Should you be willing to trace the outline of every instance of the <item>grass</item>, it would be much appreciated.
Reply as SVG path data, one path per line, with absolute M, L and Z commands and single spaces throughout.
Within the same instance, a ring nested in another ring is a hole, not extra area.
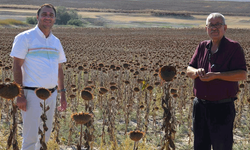
M 18 20 L 12 19 L 7 19 L 3 20 L 0 20 L 0 24 L 1 26 L 12 25 L 25 25 L 27 24 L 23 22 Z

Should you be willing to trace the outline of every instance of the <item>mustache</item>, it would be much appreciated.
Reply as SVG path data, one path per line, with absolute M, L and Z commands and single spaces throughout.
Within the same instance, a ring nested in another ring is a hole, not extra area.
M 211 32 L 209 33 L 220 32 L 218 30 L 211 30 Z

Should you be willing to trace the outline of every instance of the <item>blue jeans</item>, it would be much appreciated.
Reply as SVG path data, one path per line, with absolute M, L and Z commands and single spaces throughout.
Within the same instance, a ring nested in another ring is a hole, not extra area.
M 196 97 L 193 101 L 193 121 L 194 143 L 194 150 L 211 150 L 211 145 L 213 148 L 213 150 L 232 150 L 233 142 L 233 124 L 235 116 L 235 107 L 234 102 L 230 102 L 218 104 L 204 104 L 197 98 Z

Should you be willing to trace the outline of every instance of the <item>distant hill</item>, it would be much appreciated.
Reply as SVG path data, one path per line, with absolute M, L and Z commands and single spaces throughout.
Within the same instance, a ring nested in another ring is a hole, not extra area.
M 89 8 L 104 9 L 127 10 L 161 10 L 175 12 L 189 12 L 195 14 L 208 14 L 212 12 L 218 12 L 229 15 L 250 15 L 250 2 L 228 2 L 200 0 L 51 0 L 48 2 L 56 6 L 62 6 L 76 8 Z M 7 4 L 12 5 L 10 4 L 25 5 L 34 5 L 39 6 L 46 2 L 39 0 L 1 0 L 0 5 Z

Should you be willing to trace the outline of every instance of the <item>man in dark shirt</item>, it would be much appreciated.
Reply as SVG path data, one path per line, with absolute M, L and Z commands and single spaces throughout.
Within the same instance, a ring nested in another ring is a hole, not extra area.
M 236 97 L 238 90 L 238 81 L 245 80 L 247 75 L 245 58 L 243 50 L 238 42 L 233 41 L 225 37 L 224 35 L 227 29 L 227 25 L 225 23 L 225 19 L 223 15 L 219 13 L 212 13 L 207 17 L 206 24 L 206 30 L 211 40 L 201 42 L 197 47 L 195 52 L 187 68 L 187 75 L 194 80 L 194 86 L 193 90 L 195 95 L 193 110 L 193 121 L 194 143 L 194 150 L 211 150 L 211 144 L 214 150 L 232 150 L 233 140 L 233 124 L 235 116 L 235 111 L 234 100 L 238 99 Z

